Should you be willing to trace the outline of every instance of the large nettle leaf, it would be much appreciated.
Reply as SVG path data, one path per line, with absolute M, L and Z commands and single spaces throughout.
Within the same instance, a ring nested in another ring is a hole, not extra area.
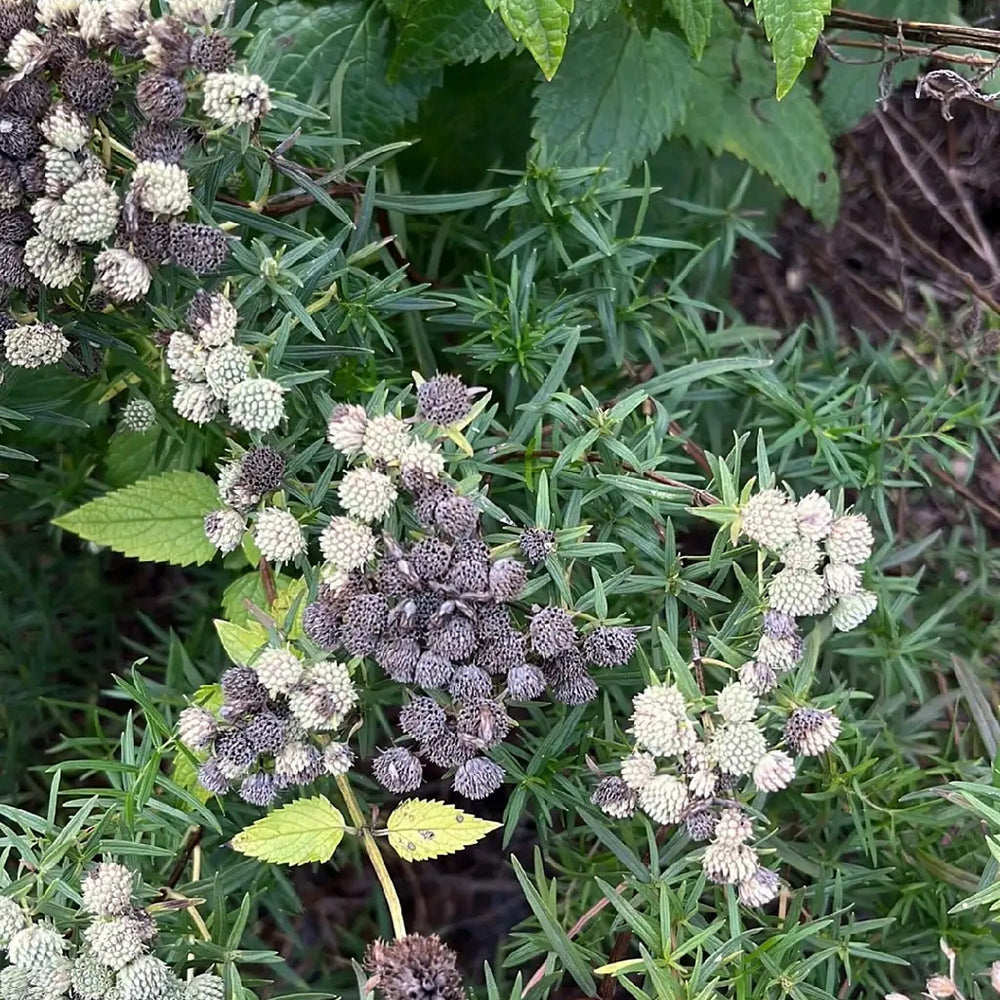
M 83 538 L 144 561 L 165 562 L 177 565 L 202 564 L 212 559 L 217 552 L 204 535 L 204 516 L 219 507 L 217 487 L 211 478 L 199 472 L 173 471 L 131 485 L 98 498 L 56 519 L 56 525 Z
M 776 96 L 780 100 L 790 91 L 807 60 L 812 54 L 826 17 L 831 11 L 831 0 L 754 0 L 754 11 L 759 22 L 763 25 L 768 39 L 771 43 L 777 74 Z
M 497 822 L 484 820 L 448 804 L 433 800 L 412 799 L 402 802 L 388 818 L 386 825 L 390 844 L 405 861 L 423 861 L 454 853 L 474 844 L 501 825 Z
M 394 8 L 398 29 L 397 39 L 389 67 L 390 80 L 406 73 L 421 72 L 456 63 L 470 63 L 508 54 L 515 49 L 516 43 L 498 13 L 490 11 L 481 0 L 410 0 Z
M 345 826 L 343 816 L 324 795 L 296 800 L 272 812 L 238 833 L 232 840 L 232 847 L 245 855 L 272 863 L 294 865 L 328 861 L 344 836 Z
M 513 38 L 517 41 L 524 44 L 541 69 L 547 80 L 551 80 L 559 66 L 565 52 L 574 0 L 486 0 L 489 7 L 498 11 Z
M 390 140 L 405 121 L 415 118 L 419 102 L 440 80 L 440 72 L 399 74 L 391 83 L 388 79 L 388 38 L 393 26 L 381 3 L 367 3 L 362 0 L 340 0 L 333 4 L 315 7 L 293 0 L 263 10 L 258 20 L 259 30 L 268 29 L 282 54 L 269 77 L 274 88 L 289 91 L 299 99 L 326 109 L 345 137 L 356 139 L 370 147 Z
M 831 143 L 817 107 L 803 88 L 793 88 L 781 102 L 771 96 L 771 67 L 748 36 L 736 42 L 725 38 L 714 39 L 695 68 L 697 77 L 682 132 L 689 141 L 703 145 L 716 154 L 726 151 L 762 172 L 815 215 L 823 223 L 830 226 L 836 218 L 839 201 L 839 181 Z
M 687 48 L 678 37 L 654 30 L 645 38 L 622 17 L 613 17 L 590 30 L 575 32 L 558 75 L 550 82 L 537 85 L 533 137 L 545 142 L 563 163 L 577 165 L 602 163 L 625 172 L 648 155 L 680 124 L 695 77 Z

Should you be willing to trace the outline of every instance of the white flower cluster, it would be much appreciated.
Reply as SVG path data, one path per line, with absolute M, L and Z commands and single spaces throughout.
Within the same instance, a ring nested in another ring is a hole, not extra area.
M 82 910 L 89 918 L 76 943 L 67 938 L 50 922 L 34 920 L 29 914 L 30 901 L 0 896 L 0 950 L 10 964 L 0 970 L 0 997 L 30 1000 L 58 1000 L 64 996 L 86 1000 L 224 1000 L 225 992 L 222 977 L 207 972 L 184 983 L 164 961 L 149 953 L 158 932 L 149 913 L 137 905 L 132 893 L 136 873 L 116 862 L 101 862 L 94 866 L 81 882 Z
M 870 556 L 874 542 L 868 520 L 856 513 L 836 517 L 828 499 L 813 492 L 796 503 L 781 490 L 766 490 L 754 495 L 741 510 L 741 532 L 777 555 L 784 566 L 772 578 L 755 656 L 738 670 L 738 679 L 691 704 L 676 686 L 653 685 L 635 696 L 630 730 L 634 738 L 633 752 L 621 762 L 620 777 L 605 777 L 591 799 L 610 816 L 630 816 L 637 806 L 658 824 L 684 823 L 693 841 L 710 841 L 701 861 L 707 876 L 716 882 L 736 884 L 745 905 L 761 905 L 773 899 L 779 889 L 777 874 L 760 867 L 755 849 L 748 844 L 753 827 L 734 797 L 747 778 L 756 791 L 770 793 L 786 788 L 795 776 L 795 756 L 823 755 L 838 738 L 842 724 L 833 712 L 805 706 L 783 714 L 761 706 L 761 700 L 802 658 L 802 640 L 795 618 L 830 612 L 835 627 L 844 631 L 860 624 L 874 609 L 876 596 L 862 588 L 860 565 Z M 767 729 L 781 717 L 784 726 L 769 741 Z
M 173 400 L 174 409 L 184 418 L 200 425 L 208 423 L 226 409 L 233 425 L 248 431 L 269 431 L 278 426 L 285 416 L 284 389 L 275 381 L 253 374 L 251 353 L 236 341 L 238 316 L 236 310 L 222 292 L 198 294 L 187 312 L 186 329 L 170 332 L 167 344 L 166 361 L 174 376 L 176 388 Z
M 328 420 L 327 440 L 353 464 L 336 486 L 337 497 L 344 514 L 332 517 L 320 537 L 320 548 L 325 561 L 324 578 L 334 584 L 346 580 L 347 574 L 366 565 L 376 554 L 376 538 L 371 525 L 381 523 L 393 508 L 399 495 L 398 484 L 431 483 L 441 478 L 445 468 L 445 460 L 436 443 L 417 437 L 406 422 L 391 414 L 369 416 L 364 407 L 352 404 L 338 404 Z

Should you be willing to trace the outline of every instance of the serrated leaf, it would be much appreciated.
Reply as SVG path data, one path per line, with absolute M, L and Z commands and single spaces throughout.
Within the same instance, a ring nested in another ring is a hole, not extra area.
M 219 506 L 217 487 L 211 478 L 199 472 L 174 471 L 136 483 L 98 498 L 54 520 L 54 524 L 83 538 L 143 561 L 164 562 L 181 566 L 209 562 L 217 551 L 205 537 L 203 524 L 205 515 Z
M 790 91 L 806 62 L 811 57 L 826 17 L 831 11 L 831 0 L 754 0 L 754 9 L 758 22 L 763 25 L 767 38 L 771 43 L 777 78 L 776 96 L 779 101 Z
M 695 57 L 700 59 L 711 32 L 714 5 L 717 0 L 666 0 L 665 9 L 679 24 Z
M 260 647 L 269 641 L 267 630 L 258 622 L 250 620 L 244 625 L 239 625 L 220 619 L 215 619 L 214 623 L 218 637 L 228 657 L 237 665 L 247 665 Z
M 715 154 L 725 151 L 745 161 L 769 177 L 826 225 L 833 225 L 839 204 L 839 182 L 831 142 L 815 105 L 802 87 L 792 91 L 780 103 L 771 96 L 770 66 L 748 37 L 736 43 L 720 37 L 709 44 L 702 59 L 695 67 L 696 79 L 682 132 L 689 141 L 704 145 Z
M 499 15 L 475 0 L 413 0 L 402 8 L 398 25 L 398 35 L 389 66 L 389 78 L 393 79 L 407 72 L 422 72 L 457 63 L 467 64 L 509 54 L 517 45 Z
M 407 861 L 423 861 L 457 852 L 475 843 L 500 826 L 497 822 L 484 820 L 439 801 L 412 799 L 401 803 L 387 819 L 388 840 L 400 857 Z
M 496 7 L 513 38 L 526 46 L 547 80 L 551 80 L 556 73 L 565 52 L 570 20 L 574 4 L 573 0 L 499 0 Z
M 388 82 L 388 38 L 393 26 L 381 4 L 371 4 L 358 0 L 347 0 L 316 7 L 292 0 L 263 10 L 258 19 L 258 30 L 269 29 L 282 54 L 268 78 L 273 89 L 287 90 L 306 103 L 327 108 L 340 133 L 370 147 L 391 139 L 400 125 L 416 116 L 419 102 L 440 79 L 440 72 L 400 74 L 393 82 Z
M 559 73 L 552 82 L 539 84 L 535 92 L 533 137 L 546 143 L 565 165 L 590 165 L 601 163 L 625 173 L 657 148 L 665 136 L 673 132 L 682 121 L 695 77 L 687 48 L 679 38 L 654 29 L 646 39 L 621 17 L 612 17 L 591 30 L 575 32 Z
M 282 807 L 257 821 L 237 834 L 230 843 L 232 847 L 243 854 L 272 863 L 294 865 L 328 861 L 344 836 L 345 826 L 343 816 L 323 795 L 307 799 L 300 799 Z

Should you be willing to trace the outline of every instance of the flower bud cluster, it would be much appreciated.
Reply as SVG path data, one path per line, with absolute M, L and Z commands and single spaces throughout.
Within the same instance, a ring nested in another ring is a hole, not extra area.
M 778 875 L 762 867 L 751 843 L 752 823 L 740 803 L 740 796 L 781 791 L 795 778 L 795 756 L 819 756 L 833 746 L 842 726 L 834 712 L 806 706 L 786 708 L 761 702 L 802 659 L 803 643 L 797 619 L 830 612 L 834 627 L 845 631 L 860 624 L 875 607 L 875 596 L 862 588 L 860 565 L 870 556 L 874 540 L 866 518 L 853 514 L 836 517 L 828 499 L 814 492 L 794 503 L 782 490 L 757 492 L 741 509 L 741 532 L 778 557 L 783 566 L 771 579 L 754 655 L 723 688 L 690 701 L 676 686 L 656 684 L 635 695 L 630 731 L 635 741 L 631 754 L 621 761 L 620 776 L 604 777 L 591 798 L 607 815 L 623 819 L 639 808 L 658 824 L 684 824 L 692 841 L 709 841 L 701 861 L 709 880 L 736 885 L 745 905 L 764 905 L 778 893 Z
M 6 4 L 0 27 L 0 293 L 23 330 L 46 328 L 29 314 L 40 287 L 64 293 L 68 305 L 82 300 L 134 307 L 145 299 L 156 269 L 168 263 L 203 274 L 217 270 L 229 257 L 229 237 L 214 225 L 187 220 L 192 204 L 191 181 L 182 161 L 194 135 L 231 129 L 246 122 L 254 128 L 271 106 L 267 84 L 259 77 L 236 70 L 230 36 L 211 27 L 225 9 L 218 1 L 197 5 L 181 0 L 154 16 L 148 0 L 20 0 Z M 57 362 L 65 350 L 26 351 L 16 336 L 5 358 L 11 364 L 30 367 Z M 126 171 L 107 158 L 108 140 L 135 164 Z M 48 295 L 50 315 L 61 297 Z
M 223 292 L 207 293 L 199 290 L 188 308 L 184 329 L 166 333 L 165 360 L 173 374 L 176 387 L 173 402 L 175 410 L 184 418 L 200 425 L 206 424 L 226 410 L 233 425 L 248 431 L 271 431 L 285 418 L 284 389 L 275 381 L 257 376 L 252 370 L 252 358 L 249 350 L 237 342 L 238 314 Z
M 310 659 L 291 643 L 281 647 L 269 645 L 258 653 L 249 666 L 233 665 L 221 676 L 222 705 L 217 713 L 193 704 L 180 714 L 177 736 L 190 750 L 206 754 L 197 774 L 203 788 L 220 796 L 235 787 L 240 797 L 256 806 L 269 806 L 286 788 L 310 784 L 323 773 L 339 774 L 347 770 L 354 758 L 345 744 L 333 741 L 330 735 L 340 728 L 358 701 L 347 664 L 333 659 Z
M 56 1000 L 64 996 L 76 1000 L 224 1000 L 224 981 L 213 973 L 203 973 L 184 983 L 163 960 L 150 953 L 158 932 L 150 913 L 138 905 L 133 893 L 136 873 L 119 863 L 107 861 L 96 864 L 81 881 L 83 923 L 76 941 L 65 936 L 50 922 L 31 917 L 29 901 L 0 896 L 0 952 L 9 964 L 0 969 L 0 996 L 7 1000 Z

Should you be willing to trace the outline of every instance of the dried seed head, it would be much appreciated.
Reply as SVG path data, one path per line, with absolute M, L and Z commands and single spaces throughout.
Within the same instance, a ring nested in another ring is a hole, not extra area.
M 523 564 L 516 560 L 507 558 L 494 562 L 489 569 L 489 590 L 495 600 L 501 603 L 510 603 L 516 601 L 520 596 L 527 581 L 527 572 Z
M 417 402 L 418 414 L 426 420 L 444 426 L 456 423 L 470 411 L 471 403 L 468 389 L 457 375 L 438 375 L 420 384 L 417 389 Z
M 170 258 L 178 265 L 189 269 L 198 274 L 207 274 L 218 270 L 228 259 L 230 252 L 230 241 L 224 232 L 216 227 L 200 223 L 182 223 L 170 225 L 168 249 Z
M 137 130 L 133 137 L 132 147 L 138 161 L 158 161 L 169 164 L 180 164 L 191 143 L 186 130 L 151 123 Z
M 780 887 L 779 879 L 776 873 L 765 868 L 759 866 L 748 879 L 741 880 L 739 884 L 739 900 L 744 906 L 761 907 L 772 901 L 778 894 Z
M 227 707 L 243 710 L 252 710 L 261 708 L 267 700 L 267 692 L 254 669 L 244 666 L 233 666 L 224 671 L 221 678 L 221 690 Z
M 69 64 L 63 71 L 60 77 L 60 88 L 66 100 L 83 114 L 98 115 L 110 108 L 116 88 L 113 71 L 106 62 L 88 59 L 81 59 Z
M 597 666 L 608 667 L 622 666 L 627 663 L 635 651 L 637 646 L 635 634 L 631 629 L 618 626 L 599 627 L 588 634 L 583 643 L 583 655 Z
M 528 701 L 538 698 L 543 692 L 545 688 L 545 678 L 539 668 L 532 664 L 525 663 L 512 667 L 507 674 L 507 688 L 510 699 L 514 701 Z
M 795 772 L 793 759 L 783 752 L 778 750 L 772 750 L 763 755 L 754 767 L 752 773 L 754 784 L 763 791 L 773 792 L 785 788 L 794 777 Z
M 494 745 L 502 741 L 509 732 L 511 721 L 501 703 L 487 698 L 477 698 L 461 704 L 456 717 L 456 728 L 460 736 L 466 736 L 487 747 Z
M 403 732 L 421 742 L 427 742 L 447 729 L 447 716 L 444 709 L 430 697 L 416 697 L 400 710 L 399 723 Z
M 186 106 L 187 96 L 183 83 L 178 78 L 164 73 L 147 72 L 141 74 L 136 85 L 136 100 L 140 109 L 151 122 L 158 124 L 168 124 L 183 115 Z
M 252 747 L 261 755 L 269 754 L 273 755 L 279 753 L 287 741 L 289 726 L 288 722 L 270 711 L 260 711 L 246 719 L 242 724 L 242 732 Z
M 356 756 L 347 743 L 334 742 L 327 745 L 323 754 L 323 764 L 327 773 L 336 776 L 346 774 L 353 765 Z
M 442 580 L 448 571 L 452 552 L 451 547 L 436 537 L 430 537 L 417 542 L 411 549 L 407 558 L 415 572 L 424 580 Z
M 714 835 L 718 820 L 715 814 L 711 810 L 706 809 L 689 814 L 685 820 L 686 829 L 691 840 L 699 842 L 711 839 Z
M 797 635 L 791 638 L 771 638 L 765 633 L 761 637 L 754 655 L 758 664 L 772 673 L 789 671 L 794 668 L 801 658 L 803 649 L 801 641 Z M 755 685 L 747 685 L 756 691 Z
M 324 772 L 323 756 L 317 747 L 302 741 L 292 741 L 287 743 L 275 759 L 274 773 L 281 788 L 291 784 L 309 784 Z
M 265 772 L 257 772 L 244 777 L 239 787 L 238 792 L 239 797 L 250 804 L 260 807 L 265 807 L 271 804 L 278 794 L 277 783 L 273 775 Z
M 428 647 L 435 652 L 453 661 L 465 660 L 471 656 L 477 647 L 477 641 L 473 624 L 465 617 L 458 615 L 452 615 L 438 620 L 428 632 Z
M 576 631 L 570 614 L 562 608 L 552 607 L 545 607 L 537 610 L 530 619 L 529 631 L 533 650 L 544 658 L 551 658 L 574 647 L 576 636 Z
M 454 673 L 454 668 L 450 660 L 432 651 L 425 651 L 420 657 L 414 669 L 414 683 L 427 690 L 442 688 L 449 684 Z M 473 693 L 487 694 L 488 690 Z M 463 667 L 462 670 L 476 668 Z
M 214 743 L 215 759 L 220 772 L 231 780 L 242 776 L 257 761 L 258 753 L 240 729 L 229 729 L 221 732 L 217 735 Z
M 478 667 L 470 665 L 463 665 L 454 670 L 448 688 L 450 694 L 457 701 L 469 701 L 477 698 L 489 696 L 492 692 L 492 683 L 488 675 Z
M 502 767 L 486 757 L 474 757 L 458 766 L 452 783 L 455 792 L 469 799 L 476 800 L 488 797 L 502 785 L 505 773 Z
M 235 60 L 235 53 L 229 38 L 218 32 L 209 32 L 202 34 L 196 35 L 191 43 L 190 52 L 191 63 L 198 69 L 207 73 L 218 73 L 227 70 Z
M 456 495 L 444 496 L 437 504 L 434 510 L 435 524 L 447 535 L 453 539 L 466 539 L 471 537 L 475 532 L 478 526 L 479 516 L 478 510 L 470 500 L 464 497 Z
M 375 660 L 386 674 L 398 683 L 407 684 L 412 682 L 417 664 L 421 657 L 421 649 L 416 641 L 404 637 L 381 640 L 375 648 Z
M 198 772 L 198 781 L 200 786 L 213 794 L 222 795 L 228 791 L 230 786 L 230 779 L 223 774 L 215 758 L 210 757 L 200 765 Z
M 627 819 L 633 815 L 638 801 L 638 794 L 619 777 L 615 776 L 607 776 L 598 784 L 591 796 L 591 802 L 596 805 L 607 815 L 617 819 Z
M 304 633 L 314 642 L 323 649 L 328 651 L 337 648 L 340 642 L 340 631 L 337 613 L 326 602 L 316 601 L 309 604 L 304 608 L 302 618 L 302 625 Z
M 387 944 L 379 941 L 370 945 L 364 962 L 372 975 L 373 982 L 386 1000 L 464 1000 L 465 995 L 456 966 L 457 956 L 452 950 L 443 944 L 437 936 L 425 936 L 410 934 Z
M 373 763 L 373 774 L 377 781 L 391 793 L 397 794 L 415 791 L 421 784 L 423 777 L 423 768 L 418 758 L 410 751 L 401 747 L 392 747 L 380 753 Z

